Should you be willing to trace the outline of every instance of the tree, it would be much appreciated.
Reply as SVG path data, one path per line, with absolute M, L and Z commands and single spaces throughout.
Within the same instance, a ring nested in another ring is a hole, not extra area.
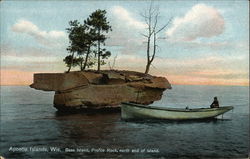
M 151 65 L 155 57 L 157 46 L 157 34 L 158 34 L 167 27 L 171 20 L 171 19 L 164 25 L 162 27 L 158 28 L 158 22 L 160 11 L 159 13 L 159 8 L 154 7 L 152 1 L 151 3 L 148 10 L 147 10 L 143 13 L 141 15 L 144 19 L 147 26 L 147 34 L 142 34 L 147 40 L 147 48 L 146 52 L 147 58 L 147 62 L 145 72 L 145 74 L 148 74 Z M 151 44 L 151 40 L 153 37 L 153 44 Z M 153 49 L 151 49 L 151 45 L 153 45 Z
M 80 65 L 80 70 L 84 70 L 87 67 L 89 67 L 95 64 L 93 61 L 94 60 L 90 61 L 90 55 L 91 51 L 89 47 L 94 46 L 94 40 L 93 40 L 95 36 L 93 32 L 89 31 L 89 29 L 85 24 L 81 24 L 76 20 L 69 22 L 70 28 L 65 29 L 68 31 L 69 35 L 69 40 L 70 44 L 67 49 L 71 54 L 71 55 L 65 57 L 64 61 L 69 68 L 67 72 L 69 72 L 70 71 L 72 66 L 74 67 L 78 65 L 79 67 Z M 77 53 L 77 58 L 75 54 L 75 53 Z
M 107 37 L 106 37 L 104 33 L 106 32 L 107 33 L 112 30 L 110 25 L 109 24 L 105 15 L 106 15 L 106 12 L 107 11 L 98 9 L 90 15 L 84 23 L 87 24 L 91 31 L 96 35 L 93 40 L 97 41 L 97 52 L 95 52 L 95 57 L 98 56 L 98 65 L 97 70 L 100 71 L 100 66 L 101 64 L 105 64 L 104 59 L 109 57 L 111 54 L 110 52 L 103 49 L 101 49 L 101 44 L 105 45 L 105 43 L 104 43 Z M 102 57 L 102 61 L 101 59 Z
M 108 63 L 109 67 L 110 70 L 114 70 L 115 65 L 116 61 L 118 55 L 116 53 L 116 55 L 113 59 L 113 61 L 112 66 L 110 62 Z
M 70 55 L 66 57 L 65 57 L 64 61 L 69 68 L 68 73 L 71 69 L 71 67 L 79 66 L 80 70 L 84 70 L 88 67 L 95 65 L 97 60 L 98 66 L 98 71 L 100 71 L 100 65 L 104 65 L 105 61 L 104 60 L 111 56 L 111 52 L 106 50 L 105 48 L 101 48 L 101 44 L 105 45 L 105 43 L 104 43 L 107 38 L 105 34 L 111 31 L 111 27 L 108 22 L 106 16 L 105 17 L 106 11 L 104 10 L 97 10 L 91 14 L 86 20 L 85 19 L 83 24 L 82 24 L 76 20 L 72 21 L 69 22 L 70 27 L 66 29 L 69 34 L 69 40 L 70 44 L 67 49 L 69 51 Z M 94 47 L 97 46 L 97 50 L 92 50 L 91 46 L 92 47 Z
M 69 56 L 66 56 L 63 60 L 67 66 L 68 67 L 69 67 L 68 71 L 66 72 L 69 72 L 71 68 L 71 66 L 75 67 L 76 66 L 79 64 L 79 60 L 77 58 L 73 58 L 73 56 L 71 55 L 67 55 Z
M 84 35 L 85 37 L 85 44 L 87 48 L 86 54 L 83 67 L 82 66 L 82 70 L 84 70 L 87 68 L 85 67 L 90 67 L 94 65 L 95 64 L 95 60 L 91 55 L 91 53 L 94 53 L 91 49 L 92 46 L 96 46 L 95 43 L 95 37 L 97 36 L 93 30 L 89 30 L 89 29 L 88 25 L 87 27 L 89 31 Z

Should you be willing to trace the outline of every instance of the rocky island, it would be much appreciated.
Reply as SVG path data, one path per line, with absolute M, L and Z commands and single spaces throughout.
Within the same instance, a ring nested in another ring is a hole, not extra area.
M 42 73 L 34 74 L 33 84 L 29 87 L 45 91 L 55 91 L 54 100 L 54 107 L 61 111 L 78 110 L 78 109 L 93 110 L 101 110 L 109 108 L 115 109 L 120 107 L 121 102 L 130 102 L 147 105 L 161 99 L 164 90 L 172 88 L 170 84 L 166 78 L 153 76 L 148 74 L 156 53 L 156 40 L 155 38 L 151 50 L 150 45 L 151 36 L 154 32 L 154 36 L 162 30 L 155 32 L 156 30 L 152 28 L 153 32 L 151 32 L 147 39 L 146 60 L 147 58 L 145 73 L 122 70 L 114 70 L 117 55 L 115 56 L 112 65 L 109 60 L 109 64 L 110 70 L 101 70 L 101 66 L 106 64 L 106 60 L 113 54 L 105 48 L 105 40 L 108 38 L 107 33 L 113 29 L 107 20 L 105 10 L 96 9 L 88 18 L 84 20 L 83 24 L 77 20 L 69 21 L 69 28 L 66 28 L 69 39 L 69 45 L 66 49 L 69 53 L 63 60 L 68 68 L 67 73 Z M 78 67 L 80 71 L 70 71 L 74 67 Z M 96 70 L 88 70 L 95 66 L 97 66 Z
M 132 102 L 142 104 L 149 104 L 161 99 L 164 90 L 171 89 L 171 86 L 167 79 L 163 77 L 158 77 L 138 72 L 132 71 L 104 70 L 98 72 L 96 71 L 77 71 L 66 73 L 42 73 L 34 74 L 33 84 L 29 86 L 38 90 L 49 91 L 55 91 L 54 100 L 54 107 L 61 111 L 75 110 L 82 109 L 92 109 L 96 110 L 105 108 L 119 108 L 120 102 Z

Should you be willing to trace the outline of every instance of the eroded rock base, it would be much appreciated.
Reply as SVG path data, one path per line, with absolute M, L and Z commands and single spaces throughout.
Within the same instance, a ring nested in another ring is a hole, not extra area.
M 40 90 L 49 91 L 55 91 L 54 100 L 54 106 L 59 110 L 67 111 L 72 110 L 78 110 L 82 109 L 91 110 L 97 110 L 115 108 L 119 108 L 122 101 L 123 102 L 132 102 L 140 104 L 150 104 L 157 100 L 161 99 L 163 91 L 167 89 L 171 89 L 171 86 L 167 79 L 163 77 L 159 77 L 148 75 L 142 73 L 130 71 L 107 70 L 99 72 L 91 71 L 84 71 L 65 73 L 54 73 L 38 74 L 34 74 L 34 83 L 30 87 Z

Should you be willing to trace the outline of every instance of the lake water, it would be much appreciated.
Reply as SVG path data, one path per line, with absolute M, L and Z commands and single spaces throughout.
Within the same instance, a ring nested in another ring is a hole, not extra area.
M 217 96 L 221 105 L 233 105 L 235 109 L 225 114 L 216 120 L 184 122 L 147 121 L 133 122 L 125 122 L 120 119 L 120 113 L 97 113 L 87 114 L 83 113 L 73 114 L 59 114 L 53 106 L 53 92 L 45 92 L 32 89 L 27 86 L 1 86 L 1 135 L 0 156 L 16 159 L 21 158 L 124 158 L 247 158 L 249 151 L 249 87 L 227 86 L 188 86 L 174 85 L 172 90 L 165 91 L 162 100 L 154 103 L 157 106 L 179 107 L 184 108 L 187 106 L 190 108 L 201 107 L 208 107 L 212 101 L 214 96 Z

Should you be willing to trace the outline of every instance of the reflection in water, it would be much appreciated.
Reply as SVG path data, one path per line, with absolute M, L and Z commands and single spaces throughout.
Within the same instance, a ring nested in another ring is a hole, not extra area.
M 232 146 L 240 143 L 244 143 L 244 138 L 239 130 L 234 130 L 233 128 L 237 122 L 233 121 L 238 118 L 234 115 L 234 120 L 228 119 L 201 120 L 195 121 L 161 121 L 157 120 L 131 121 L 127 122 L 120 119 L 120 113 L 102 114 L 86 114 L 82 113 L 78 114 L 56 115 L 55 119 L 58 123 L 60 135 L 66 137 L 64 140 L 63 145 L 71 145 L 71 147 L 92 148 L 96 149 L 100 148 L 107 149 L 105 148 L 132 149 L 159 149 L 159 153 L 146 153 L 142 154 L 138 153 L 105 153 L 106 156 L 112 157 L 132 155 L 139 157 L 161 157 L 165 156 L 172 157 L 190 157 L 198 154 L 203 156 L 210 157 L 217 156 L 218 152 L 224 156 L 238 156 L 233 152 L 238 151 L 239 154 L 247 154 L 247 149 L 242 147 L 240 151 L 236 150 Z M 100 157 L 104 153 L 85 153 L 80 155 L 91 157 Z
M 87 144 L 92 141 L 105 139 L 115 127 L 118 121 L 119 121 L 120 115 L 119 113 L 113 113 L 109 114 L 105 113 L 97 114 L 92 113 L 88 114 L 80 113 L 82 114 L 78 114 L 56 115 L 55 120 L 59 121 L 59 130 L 62 134 L 62 136 L 67 136 L 70 138 L 69 142 L 72 143 L 72 142 L 71 138 L 76 144 L 78 143 L 82 143 L 84 147 L 89 145 Z

